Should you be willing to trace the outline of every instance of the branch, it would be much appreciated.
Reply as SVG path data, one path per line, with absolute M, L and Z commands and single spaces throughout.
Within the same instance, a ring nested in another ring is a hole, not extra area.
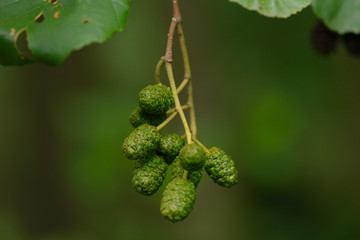
M 157 127 L 158 132 L 160 130 L 164 127 L 169 123 L 170 123 L 173 118 L 175 118 L 178 113 L 177 111 L 174 111 L 167 119 L 158 126 Z
M 170 114 L 164 122 L 162 122 L 159 126 L 158 124 L 157 130 L 161 130 L 163 128 L 169 123 L 173 120 L 172 119 L 176 117 L 178 113 L 177 109 L 175 108 L 169 110 L 165 113 L 168 114 Z M 189 106 L 188 105 L 184 105 L 180 107 L 184 110 L 189 108 Z
M 174 34 L 177 24 L 181 22 L 182 20 L 182 19 L 178 3 L 178 0 L 172 0 L 173 4 L 174 13 L 173 16 L 169 31 L 168 35 L 166 51 L 165 56 L 164 58 L 166 62 L 170 62 L 169 63 L 173 61 L 172 57 L 172 53 L 173 39 Z
M 184 79 L 188 79 L 188 84 L 187 82 L 188 88 L 188 96 L 187 103 L 190 107 L 189 111 L 190 117 L 190 126 L 192 134 L 192 135 L 195 139 L 197 136 L 197 129 L 195 111 L 193 98 L 192 81 L 190 65 L 187 49 L 185 41 L 184 33 L 182 28 L 182 24 L 180 22 L 177 27 L 177 30 L 181 49 L 183 58 L 184 66 L 184 75 L 185 75 Z
M 209 152 L 209 149 L 204 146 L 200 141 L 195 138 L 193 138 L 193 141 L 204 149 L 205 152 Z
M 176 108 L 173 108 L 169 110 L 165 113 L 168 114 L 172 114 L 172 113 L 177 111 Z M 183 105 L 181 106 L 183 110 L 189 109 L 189 105 L 185 104 L 187 105 Z
M 160 79 L 160 75 L 161 69 L 164 63 L 164 57 L 161 57 L 161 58 L 157 64 L 156 66 L 155 73 L 155 79 L 156 83 L 161 83 Z
M 188 78 L 184 78 L 184 79 L 180 85 L 178 86 L 177 91 L 178 94 L 184 89 L 189 82 L 191 80 Z
M 182 19 L 178 3 L 178 0 L 172 0 L 174 12 L 168 35 L 167 43 L 166 52 L 164 57 L 167 74 L 169 79 L 170 87 L 172 91 L 175 103 L 175 107 L 176 111 L 180 116 L 185 132 L 188 144 L 192 143 L 192 134 L 190 130 L 189 126 L 184 113 L 179 99 L 172 68 L 172 54 L 173 38 L 175 30 L 178 24 L 182 23 Z M 194 121 L 194 113 L 192 112 L 194 108 L 190 104 L 193 102 L 188 100 L 190 107 L 190 116 Z M 184 169 L 184 173 L 183 177 L 186 179 L 188 175 L 188 171 Z M 188 94 L 193 92 L 188 90 Z M 186 76 L 185 79 L 191 79 Z M 192 86 L 188 84 L 189 88 Z M 189 98 L 192 99 L 192 96 Z M 193 123 L 190 124 L 193 126 Z
M 165 62 L 165 66 L 167 71 L 167 74 L 169 79 L 170 87 L 172 91 L 175 103 L 176 112 L 178 112 L 180 116 L 182 123 L 183 124 L 187 140 L 187 143 L 190 144 L 192 143 L 192 138 L 189 126 L 188 124 L 184 113 L 178 96 L 176 86 L 171 63 Z

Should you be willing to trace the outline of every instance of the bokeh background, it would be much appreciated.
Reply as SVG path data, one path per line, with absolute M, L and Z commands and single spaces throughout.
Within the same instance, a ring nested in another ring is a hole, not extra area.
M 316 18 L 310 8 L 288 20 L 268 19 L 226 1 L 200 1 L 182 1 L 184 28 L 192 66 L 199 133 L 199 139 L 209 147 L 218 145 L 233 157 L 240 172 L 238 185 L 228 190 L 214 184 L 205 174 L 198 188 L 197 200 L 193 212 L 185 221 L 174 224 L 163 219 L 158 210 L 162 189 L 152 197 L 141 196 L 132 189 L 131 180 L 134 162 L 126 160 L 121 151 L 122 140 L 133 130 L 127 118 L 137 103 L 137 94 L 140 89 L 154 81 L 153 73 L 156 63 L 164 52 L 167 33 L 172 13 L 170 1 L 132 1 L 126 31 L 116 34 L 107 43 L 92 45 L 74 53 L 60 66 L 53 67 L 37 64 L 20 67 L 0 67 L 0 239 L 9 240 L 90 240 L 195 239 L 294 240 L 299 239 L 360 240 L 360 93 L 360 61 L 350 57 L 341 45 L 334 54 L 327 58 L 316 55 L 309 42 L 309 35 Z M 183 73 L 180 53 L 175 55 L 175 68 L 177 79 L 181 79 Z M 174 121 L 165 132 L 183 133 L 179 121 Z

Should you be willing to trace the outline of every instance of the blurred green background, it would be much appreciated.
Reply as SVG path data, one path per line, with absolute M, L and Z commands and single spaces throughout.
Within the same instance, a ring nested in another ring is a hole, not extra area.
M 140 89 L 154 81 L 153 73 L 156 63 L 165 50 L 166 37 L 172 13 L 170 1 L 132 1 L 126 31 L 116 34 L 107 43 L 92 45 L 74 53 L 61 65 L 55 68 L 37 64 L 20 67 L 0 67 L 0 239 L 9 240 L 72 240 L 205 239 L 288 240 L 299 239 L 360 240 L 360 110 L 360 61 L 349 57 L 341 45 L 335 54 L 326 59 L 317 55 L 309 43 L 309 33 L 316 19 L 310 8 L 286 20 L 268 19 L 226 1 L 201 1 L 181 1 L 186 38 L 192 66 L 199 136 L 200 140 L 209 147 L 216 145 L 233 156 L 240 173 L 239 184 L 228 190 L 214 184 L 205 174 L 198 188 L 197 200 L 193 212 L 185 221 L 174 224 L 163 219 L 159 210 L 162 189 L 152 197 L 141 196 L 132 189 L 131 182 L 133 162 L 126 160 L 121 151 L 122 140 L 133 130 L 127 118 L 137 103 L 137 94 Z M 180 52 L 176 46 L 175 64 L 176 78 L 180 80 L 183 73 Z M 170 125 L 167 131 L 182 134 L 180 121 Z

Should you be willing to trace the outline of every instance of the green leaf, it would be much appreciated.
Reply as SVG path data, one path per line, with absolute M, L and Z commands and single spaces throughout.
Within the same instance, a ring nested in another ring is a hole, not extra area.
M 256 11 L 264 16 L 271 17 L 286 18 L 301 11 L 304 8 L 311 4 L 311 0 L 230 0 L 230 2 L 235 2 L 246 8 L 250 10 Z
M 360 0 L 313 0 L 313 9 L 315 13 L 319 16 L 330 29 L 339 33 L 342 34 L 350 32 L 358 34 L 360 33 Z
M 103 42 L 111 37 L 116 31 L 120 31 L 124 28 L 130 0 L 0 0 L 0 64 L 7 65 L 22 65 L 26 63 L 37 61 L 54 65 L 61 63 L 73 50 L 77 50 L 86 45 L 97 42 Z

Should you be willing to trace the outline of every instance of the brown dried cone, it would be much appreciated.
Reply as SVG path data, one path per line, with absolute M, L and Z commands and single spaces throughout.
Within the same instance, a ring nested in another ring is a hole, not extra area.
M 173 222 L 177 222 L 182 220 L 186 218 L 192 210 L 196 197 L 196 189 L 194 184 L 190 180 L 182 178 L 174 178 L 166 187 L 163 193 L 163 197 L 161 201 L 161 205 L 160 210 L 163 216 L 167 219 Z
M 319 53 L 324 56 L 328 55 L 335 50 L 337 41 L 339 36 L 337 33 L 330 30 L 326 27 L 322 21 L 317 21 L 313 28 L 311 32 L 311 42 L 313 46 L 314 49 Z
M 347 50 L 349 54 L 353 56 L 354 57 L 360 57 L 360 34 L 358 34 L 348 33 L 343 36 L 344 43 Z
M 205 163 L 205 169 L 208 174 L 213 180 L 216 183 L 222 186 L 227 188 L 231 187 L 237 183 L 238 176 L 238 172 L 236 168 L 235 169 L 235 164 L 233 160 L 222 150 L 216 147 L 212 147 L 207 154 L 207 159 Z
M 133 186 L 137 192 L 146 195 L 151 195 L 155 193 L 159 189 L 163 182 L 166 176 L 167 165 L 163 157 L 154 154 L 150 159 L 143 160 L 139 160 L 135 166 L 134 175 L 132 180 Z

